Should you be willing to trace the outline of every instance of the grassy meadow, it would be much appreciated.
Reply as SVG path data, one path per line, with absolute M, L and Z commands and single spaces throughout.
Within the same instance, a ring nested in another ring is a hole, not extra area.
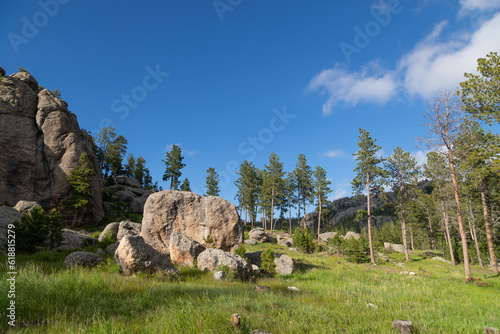
M 482 333 L 485 325 L 500 328 L 500 278 L 487 269 L 473 268 L 473 274 L 479 281 L 464 283 L 463 267 L 426 259 L 418 253 L 412 254 L 410 262 L 401 267 L 391 262 L 384 262 L 377 265 L 348 263 L 344 258 L 326 254 L 299 254 L 277 245 L 264 244 L 246 247 L 248 252 L 271 248 L 277 252 L 286 253 L 299 261 L 299 271 L 291 275 L 272 278 L 261 278 L 254 282 L 215 281 L 210 274 L 195 269 L 180 268 L 180 278 L 167 280 L 154 276 L 125 277 L 120 274 L 118 265 L 109 257 L 99 268 L 63 270 L 62 263 L 69 252 L 40 252 L 30 255 L 17 255 L 16 306 L 16 326 L 11 328 L 6 317 L 2 316 L 0 332 L 17 333 L 249 333 L 255 329 L 265 329 L 275 334 L 286 333 L 397 333 L 391 327 L 392 320 L 403 319 L 412 321 L 417 333 Z M 7 292 L 6 257 L 2 255 L 0 259 L 0 306 L 3 315 L 8 305 Z M 232 313 L 238 313 L 242 319 L 240 327 L 235 329 L 229 324 Z M 271 292 L 255 292 L 256 284 L 271 287 Z M 389 257 L 401 263 L 404 255 L 390 252 Z M 414 271 L 416 276 L 404 275 L 400 271 Z M 299 292 L 288 290 L 289 285 L 297 287 Z M 368 302 L 377 306 L 369 308 Z

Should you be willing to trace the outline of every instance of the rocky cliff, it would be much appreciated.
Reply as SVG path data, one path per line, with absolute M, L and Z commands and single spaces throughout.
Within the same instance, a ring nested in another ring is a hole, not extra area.
M 84 152 L 89 156 L 90 164 L 96 174 L 93 180 L 94 217 L 88 217 L 89 221 L 101 221 L 103 214 L 101 195 L 102 186 L 101 175 L 97 159 L 93 151 L 92 137 L 84 130 L 80 129 L 75 116 L 69 112 L 67 103 L 45 89 L 40 91 L 36 79 L 26 72 L 20 72 L 11 75 L 0 77 L 0 150 L 1 154 L 0 165 L 0 203 L 9 202 L 12 206 L 20 200 L 38 201 L 45 209 L 56 207 L 61 207 L 62 203 L 70 194 L 70 187 L 66 178 L 69 173 L 78 163 L 80 155 Z

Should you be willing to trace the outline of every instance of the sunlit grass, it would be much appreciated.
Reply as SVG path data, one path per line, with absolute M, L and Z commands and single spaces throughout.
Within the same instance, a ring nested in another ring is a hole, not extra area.
M 188 268 L 180 268 L 180 278 L 162 282 L 161 278 L 142 275 L 135 277 L 125 277 L 117 273 L 116 266 L 111 259 L 99 268 L 63 270 L 62 263 L 67 253 L 42 252 L 32 255 L 18 255 L 18 272 L 16 284 L 16 327 L 9 332 L 39 333 L 248 333 L 257 328 L 266 329 L 274 333 L 393 333 L 391 322 L 396 319 L 407 319 L 413 322 L 418 333 L 481 333 L 484 325 L 500 328 L 500 277 L 494 277 L 489 270 L 473 267 L 473 275 L 492 286 L 479 286 L 474 283 L 464 283 L 462 267 L 425 259 L 417 254 L 412 255 L 412 260 L 401 267 L 389 262 L 376 265 L 348 263 L 342 257 L 291 252 L 279 245 L 246 245 L 247 252 L 271 248 L 277 252 L 286 253 L 300 261 L 302 270 L 294 274 L 275 278 L 261 278 L 256 283 L 215 281 L 211 274 Z M 5 270 L 5 257 L 1 257 L 0 308 L 5 310 L 8 302 Z M 229 321 L 232 313 L 239 313 L 242 318 L 242 326 L 234 330 Z M 254 290 L 256 284 L 269 286 L 272 292 L 258 292 Z M 2 318 L 0 332 L 11 328 Z M 400 254 L 390 253 L 391 258 L 403 262 Z M 401 274 L 402 270 L 416 272 L 414 276 Z M 289 291 L 288 286 L 299 287 L 300 292 Z M 367 307 L 368 302 L 374 304 L 376 308 Z

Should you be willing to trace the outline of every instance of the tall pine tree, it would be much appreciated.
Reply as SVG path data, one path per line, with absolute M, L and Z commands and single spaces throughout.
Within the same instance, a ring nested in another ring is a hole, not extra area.
M 182 174 L 180 170 L 186 166 L 182 161 L 184 159 L 181 153 L 181 149 L 178 145 L 173 145 L 172 150 L 166 153 L 166 159 L 162 160 L 165 164 L 165 171 L 162 180 L 167 182 L 170 178 L 170 190 L 177 190 L 179 185 L 179 179 Z

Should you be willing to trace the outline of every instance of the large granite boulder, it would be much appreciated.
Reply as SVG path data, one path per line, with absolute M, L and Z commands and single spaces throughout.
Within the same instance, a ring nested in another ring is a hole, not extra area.
M 8 226 L 16 221 L 20 221 L 22 216 L 20 212 L 8 206 L 2 205 L 0 208 L 0 251 L 6 250 L 7 242 Z
M 168 257 L 164 254 L 159 252 L 144 241 L 143 237 L 139 236 L 131 236 L 127 235 L 120 241 L 119 245 L 114 254 L 114 258 L 121 267 L 122 271 L 125 275 L 132 275 L 138 272 L 153 273 L 160 272 L 165 273 L 170 275 L 174 274 L 178 274 L 178 270 L 173 265 Z
M 274 262 L 276 266 L 275 268 L 276 272 L 280 275 L 288 275 L 293 273 L 295 269 L 294 260 L 290 257 L 286 255 L 282 254 L 275 254 L 275 258 Z
M 35 201 L 27 201 L 21 200 L 13 207 L 22 214 L 27 214 L 25 215 L 31 214 L 31 211 L 36 207 L 41 205 Z
M 251 265 L 237 254 L 226 252 L 220 249 L 215 249 L 209 248 L 204 251 L 198 256 L 197 263 L 197 268 L 203 271 L 206 270 L 214 272 L 224 266 L 226 266 L 232 271 L 240 278 L 248 278 L 252 271 Z
M 170 234 L 175 230 L 182 233 L 203 244 L 209 235 L 212 240 L 211 246 L 220 249 L 228 251 L 237 245 L 243 243 L 243 226 L 240 221 L 235 205 L 217 196 L 204 197 L 191 192 L 167 190 L 151 194 L 145 204 L 141 233 L 146 242 L 162 253 L 169 254 Z
M 328 239 L 333 239 L 337 233 L 338 232 L 324 232 L 326 233 L 319 234 L 320 241 L 321 240 L 325 242 L 328 242 Z
M 109 223 L 101 233 L 98 238 L 98 241 L 101 242 L 105 240 L 106 238 L 110 238 L 112 240 L 117 240 L 116 238 L 120 224 L 119 222 L 111 222 L 113 223 Z
M 361 237 L 361 235 L 355 232 L 349 231 L 349 233 L 348 231 L 344 237 L 344 239 L 349 240 L 347 239 L 353 238 L 357 240 Z
M 294 243 L 293 244 L 293 239 L 288 237 L 283 237 L 285 236 L 278 235 L 277 240 L 278 240 L 278 244 L 285 247 L 293 247 Z
M 402 253 L 406 252 L 405 251 L 405 249 L 403 245 L 399 244 L 384 243 L 384 248 L 388 251 L 392 251 Z
M 253 265 L 261 266 L 262 262 L 261 258 L 263 251 L 258 251 L 254 252 L 244 253 L 245 258 L 247 258 L 249 263 Z
M 179 264 L 188 267 L 194 267 L 194 262 L 197 258 L 206 248 L 201 244 L 189 237 L 181 233 L 174 230 L 171 234 L 169 248 L 171 261 L 175 264 Z
M 101 193 L 102 187 L 101 174 L 96 155 L 94 154 L 92 137 L 84 130 L 80 129 L 75 116 L 69 112 L 67 103 L 45 89 L 38 93 L 38 84 L 32 76 L 25 72 L 21 72 L 8 76 L 3 76 L 0 85 L 0 144 L 2 157 L 0 161 L 0 203 L 8 202 L 12 205 L 20 200 L 37 201 L 45 210 L 61 206 L 71 193 L 67 177 L 72 169 L 79 164 L 80 155 L 85 152 L 91 161 L 89 166 L 97 175 L 92 179 L 93 193 L 92 192 L 93 204 L 92 214 L 77 223 L 83 223 L 100 221 L 104 215 L 102 207 Z M 70 222 L 72 217 L 64 217 Z
M 260 242 L 265 242 L 269 240 L 269 236 L 268 236 L 263 228 L 257 227 L 259 228 L 255 228 L 249 231 L 249 238 Z
M 101 242 L 105 240 L 107 236 L 112 240 L 116 241 L 120 241 L 124 236 L 129 235 L 133 236 L 136 235 L 140 235 L 141 229 L 141 224 L 129 221 L 124 221 L 120 222 L 114 222 L 107 225 L 103 231 L 99 236 L 98 240 Z
M 66 268 L 77 267 L 94 267 L 103 262 L 103 259 L 97 254 L 90 252 L 83 252 L 80 251 L 69 254 L 62 265 Z

